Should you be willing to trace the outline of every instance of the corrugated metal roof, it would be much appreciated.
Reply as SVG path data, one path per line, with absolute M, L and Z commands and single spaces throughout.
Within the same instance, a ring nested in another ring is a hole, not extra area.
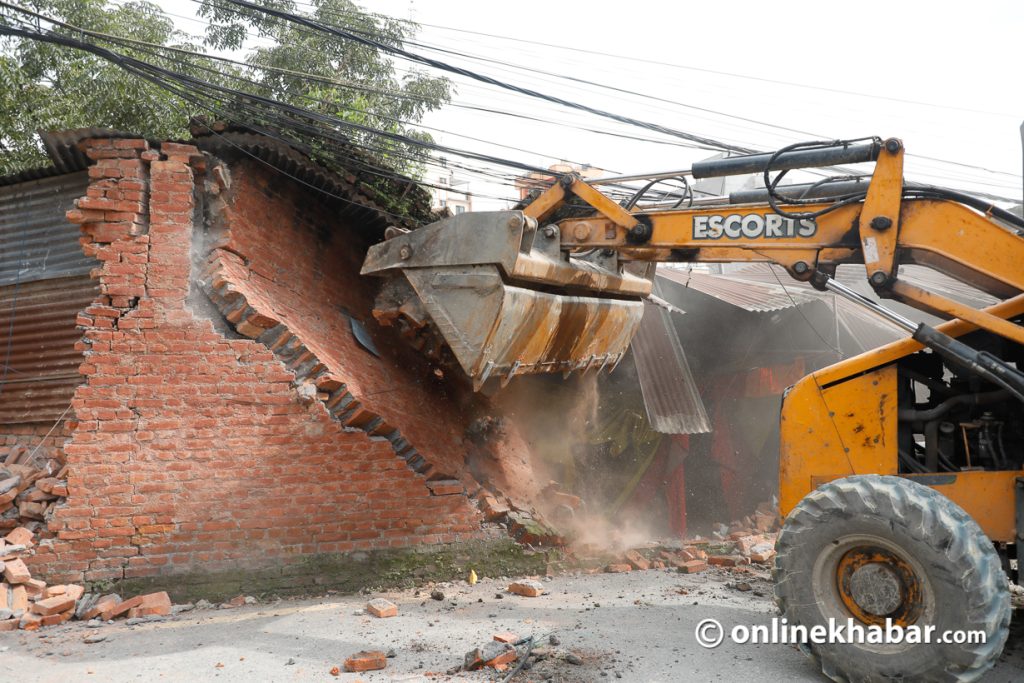
M 998 299 L 968 284 L 925 266 L 909 264 L 900 266 L 898 272 L 900 278 L 936 293 L 977 308 L 985 307 L 997 303 Z M 807 284 L 793 280 L 783 268 L 769 264 L 759 263 L 746 265 L 727 274 L 731 277 L 769 283 L 776 282 L 776 278 L 781 279 L 786 285 L 804 289 L 813 289 Z M 868 280 L 865 267 L 858 264 L 847 264 L 838 267 L 835 278 L 840 282 L 866 293 L 871 290 L 866 289 Z
M 854 349 L 841 348 L 843 355 L 847 357 L 888 344 L 908 336 L 904 330 L 858 305 L 835 295 L 825 295 L 827 304 L 837 313 L 839 325 L 846 331 L 855 345 Z
M 983 308 L 997 303 L 1000 299 L 967 284 L 925 266 L 913 265 L 900 266 L 899 277 L 930 291 L 976 308 Z
M 362 221 L 364 225 L 382 230 L 389 225 L 402 223 L 411 228 L 418 227 L 418 221 L 411 219 L 401 219 L 386 210 L 380 203 L 384 200 L 377 191 L 351 174 L 343 176 L 317 163 L 296 147 L 258 133 L 227 131 L 227 132 L 195 137 L 191 142 L 201 149 L 227 161 L 248 158 L 255 158 L 301 183 L 339 197 L 345 201 L 339 209 L 339 217 Z M 401 194 L 411 208 L 410 214 L 415 218 L 430 218 L 430 196 L 412 180 L 397 176 L 394 181 L 396 194 Z M 353 161 L 365 166 L 365 154 L 353 146 Z
M 0 187 L 19 184 L 24 182 L 52 177 L 86 170 L 91 162 L 77 146 L 81 141 L 91 138 L 138 138 L 140 135 L 114 129 L 90 127 L 60 131 L 39 131 L 39 135 L 45 151 L 51 160 L 51 164 L 0 177 Z
M 79 242 L 80 228 L 66 220 L 65 213 L 74 206 L 74 200 L 86 194 L 87 173 L 79 172 L 0 187 L 0 287 L 17 282 L 25 283 L 41 279 L 86 274 L 96 265 L 96 260 L 85 255 Z
M 83 361 L 83 354 L 73 348 L 82 335 L 76 326 L 76 316 L 94 300 L 98 292 L 95 282 L 86 274 L 69 277 L 25 282 L 0 288 L 0 409 L 0 423 L 53 422 L 62 414 L 69 404 L 76 387 L 83 380 L 77 368 Z M 6 358 L 6 372 L 3 362 Z
M 65 214 L 76 198 L 85 194 L 88 181 L 86 172 L 78 171 L 0 188 L 0 423 L 54 421 L 65 411 L 81 378 L 77 370 L 84 356 L 73 348 L 82 335 L 76 326 L 76 316 L 97 297 L 97 287 L 88 274 L 98 261 L 85 255 L 79 242 L 80 228 L 67 221 Z
M 762 281 L 729 275 L 714 275 L 697 271 L 659 268 L 656 275 L 677 284 L 694 289 L 722 301 L 752 312 L 772 312 L 815 301 L 818 297 L 800 287 Z
M 813 301 L 821 301 L 837 316 L 834 322 L 845 332 L 842 353 L 848 357 L 886 344 L 906 336 L 900 329 L 876 315 L 829 292 L 820 292 L 806 283 L 793 280 L 783 268 L 766 264 L 747 264 L 724 275 L 663 269 L 659 268 L 658 275 L 675 282 L 686 277 L 692 288 L 726 302 L 754 312 L 770 312 L 789 308 Z M 860 290 L 867 280 L 863 268 L 842 266 L 837 279 Z M 779 286 L 779 280 L 786 283 L 785 287 Z
M 59 173 L 69 173 L 86 169 L 91 162 L 79 148 L 79 144 L 84 140 L 94 138 L 139 138 L 144 136 L 134 133 L 109 128 L 87 127 L 82 128 L 58 131 L 40 131 L 39 134 L 45 150 L 53 162 L 54 166 Z
M 383 228 L 396 223 L 417 228 L 420 220 L 432 220 L 430 195 L 412 179 L 388 170 L 386 176 L 379 173 L 373 175 L 374 185 L 387 184 L 384 192 L 360 180 L 358 168 L 380 164 L 355 143 L 345 150 L 351 157 L 352 171 L 335 172 L 312 160 L 308 148 L 300 144 L 279 140 L 241 126 L 218 123 L 199 125 L 193 119 L 191 144 L 220 157 L 247 157 L 257 159 L 297 181 L 351 202 L 340 209 L 342 216 L 370 222 L 370 227 Z M 85 170 L 91 162 L 80 149 L 80 142 L 93 138 L 140 138 L 140 134 L 109 128 L 88 127 L 61 131 L 43 131 L 39 133 L 44 148 L 54 165 L 25 171 L 0 178 L 0 187 L 20 184 L 29 181 Z M 408 209 L 409 219 L 399 219 L 384 207 L 396 198 L 401 198 Z
M 684 351 L 669 317 L 671 313 L 651 304 L 646 304 L 640 327 L 632 342 L 631 347 L 649 423 L 658 432 L 670 434 L 692 434 L 711 432 L 710 422 Z

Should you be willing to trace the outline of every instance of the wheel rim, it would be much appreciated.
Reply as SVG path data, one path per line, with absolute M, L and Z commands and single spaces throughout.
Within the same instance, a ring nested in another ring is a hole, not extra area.
M 888 618 L 893 624 L 903 627 L 913 624 L 928 624 L 933 622 L 935 611 L 934 599 L 927 576 L 919 562 L 909 553 L 885 538 L 866 534 L 840 538 L 830 544 L 819 554 L 812 573 L 813 588 L 824 617 L 843 623 L 850 617 L 865 625 L 885 625 Z M 905 649 L 907 645 L 862 645 L 879 651 L 890 652 Z
M 902 627 L 916 623 L 924 607 L 921 581 L 910 564 L 897 554 L 886 548 L 873 545 L 858 545 L 849 549 L 839 558 L 836 569 L 837 590 L 840 598 L 852 615 L 864 624 L 884 625 L 887 619 Z

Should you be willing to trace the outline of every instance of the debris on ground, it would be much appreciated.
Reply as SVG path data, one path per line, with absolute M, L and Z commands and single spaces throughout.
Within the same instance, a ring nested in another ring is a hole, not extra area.
M 387 664 L 387 656 L 385 652 L 381 651 L 360 651 L 346 659 L 344 663 L 344 669 L 348 672 L 361 672 L 378 670 L 386 668 Z
M 398 608 L 394 603 L 382 598 L 376 598 L 367 603 L 365 608 L 367 613 L 379 618 L 385 618 L 397 616 L 398 612 Z
M 508 587 L 509 592 L 518 595 L 526 597 L 538 597 L 542 595 L 544 591 L 544 587 L 542 583 L 536 580 L 529 579 L 525 579 L 511 583 Z
M 68 495 L 67 473 L 69 469 L 64 462 L 48 453 L 44 455 L 36 449 L 31 451 L 23 445 L 16 445 L 0 450 L 0 529 L 24 528 L 31 536 L 35 528 L 48 518 L 54 507 Z M 20 545 L 20 541 L 9 541 L 9 545 Z
M 137 596 L 124 601 L 118 594 L 87 593 L 83 586 L 75 584 L 59 584 L 48 586 L 44 581 L 32 578 L 23 558 L 30 555 L 35 544 L 34 533 L 26 527 L 16 527 L 0 540 L 0 562 L 3 566 L 0 584 L 0 631 L 32 630 L 64 623 L 74 618 L 84 621 L 99 619 L 106 621 L 124 616 L 129 620 L 164 617 L 171 613 L 171 601 L 166 591 Z
M 493 640 L 480 647 L 475 648 L 465 654 L 463 668 L 468 671 L 475 671 L 486 666 L 503 672 L 511 662 L 518 660 L 518 652 L 513 645 Z

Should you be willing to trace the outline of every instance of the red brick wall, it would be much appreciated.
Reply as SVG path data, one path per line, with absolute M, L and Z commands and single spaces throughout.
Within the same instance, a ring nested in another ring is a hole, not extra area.
M 366 248 L 358 225 L 345 226 L 331 209 L 335 208 L 308 192 L 282 183 L 279 174 L 251 162 L 231 165 L 231 185 L 221 214 L 224 230 L 215 258 L 235 261 L 229 280 L 261 314 L 283 323 L 361 403 L 366 413 L 379 416 L 389 425 L 400 430 L 434 468 L 427 474 L 432 478 L 457 477 L 464 474 L 464 432 L 475 411 L 470 399 L 460 402 L 449 384 L 435 376 L 415 352 L 378 329 L 371 313 L 377 280 L 358 275 Z M 360 320 L 375 340 L 381 359 L 358 345 L 343 310 Z M 360 417 L 349 421 L 361 426 Z
M 432 495 L 424 477 L 411 470 L 387 441 L 344 428 L 319 401 L 303 398 L 293 384 L 295 376 L 262 342 L 227 337 L 190 307 L 191 254 L 195 212 L 196 149 L 166 142 L 158 153 L 139 140 L 87 141 L 93 184 L 69 219 L 82 225 L 84 248 L 99 259 L 100 298 L 82 314 L 85 383 L 75 392 L 73 433 L 65 448 L 70 468 L 68 498 L 48 526 L 56 538 L 40 546 L 32 571 L 52 582 L 110 580 L 245 568 L 262 568 L 314 554 L 451 542 L 481 536 L 480 515 L 465 495 Z M 251 235 L 232 227 L 233 249 L 249 253 L 250 271 L 273 296 L 280 315 L 302 332 L 308 325 L 311 341 L 378 410 L 395 405 L 392 419 L 417 436 L 445 467 L 458 467 L 458 425 L 449 421 L 428 387 L 408 399 L 382 396 L 409 381 L 353 344 L 331 307 L 358 300 L 354 313 L 364 316 L 367 293 L 350 273 L 353 266 L 340 241 L 325 245 L 307 238 L 310 226 L 276 213 L 257 182 L 240 184 L 245 209 L 234 217 Z M 311 291 L 337 290 L 339 297 L 320 302 Z M 353 299 L 341 296 L 344 291 L 360 293 Z

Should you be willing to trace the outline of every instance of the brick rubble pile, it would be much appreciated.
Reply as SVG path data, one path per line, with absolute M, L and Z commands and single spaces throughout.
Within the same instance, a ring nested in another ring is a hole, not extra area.
M 775 545 L 780 525 L 777 511 L 773 503 L 761 503 L 754 513 L 729 525 L 718 524 L 709 539 L 698 536 L 690 537 L 679 543 L 661 544 L 627 550 L 600 568 L 609 573 L 621 573 L 639 570 L 664 569 L 676 569 L 682 573 L 692 574 L 705 571 L 710 566 L 725 568 L 734 568 L 752 564 L 766 566 L 770 565 L 775 555 Z M 601 550 L 583 545 L 570 548 L 579 561 L 586 562 L 587 557 L 600 557 Z
M 28 450 L 25 446 L 17 445 L 0 452 L 0 529 L 12 529 L 20 525 L 26 525 L 32 530 L 48 519 L 54 507 L 68 494 L 67 481 L 67 465 L 59 458 Z
M 76 584 L 47 585 L 43 580 L 32 578 L 24 559 L 32 554 L 35 541 L 33 531 L 23 526 L 14 529 L 0 539 L 0 564 L 2 568 L 0 586 L 0 632 L 20 629 L 31 630 L 64 623 L 74 618 L 85 620 L 98 619 L 107 621 L 120 617 L 139 618 L 170 615 L 172 602 L 166 592 L 147 594 L 123 600 L 116 594 L 87 593 L 83 586 Z

